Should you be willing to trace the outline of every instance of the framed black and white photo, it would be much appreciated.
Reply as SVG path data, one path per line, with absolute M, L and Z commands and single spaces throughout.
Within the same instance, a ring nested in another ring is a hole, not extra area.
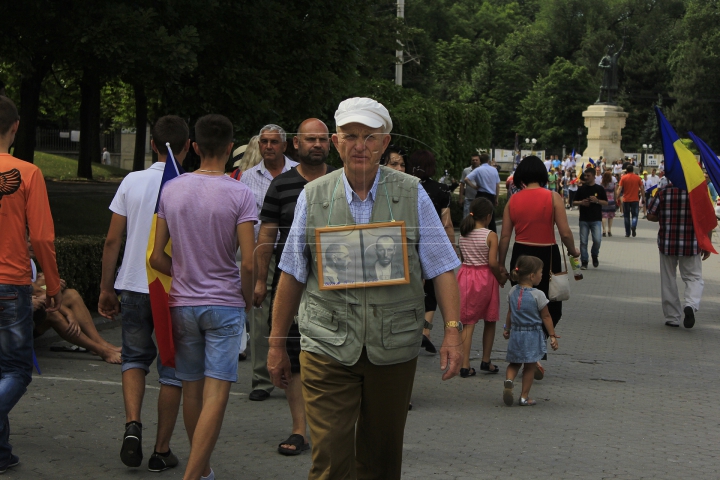
M 403 284 L 409 283 L 409 273 L 405 221 L 390 222 L 334 227 L 316 228 L 316 246 L 318 255 L 319 290 L 355 288 Z

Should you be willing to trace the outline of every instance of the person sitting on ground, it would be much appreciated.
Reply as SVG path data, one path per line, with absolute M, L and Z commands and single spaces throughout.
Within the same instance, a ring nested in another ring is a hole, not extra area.
M 91 315 L 79 293 L 75 290 L 66 287 L 66 283 L 61 279 L 61 290 L 63 294 L 63 299 L 59 311 L 36 314 L 33 336 L 37 338 L 51 328 L 55 330 L 61 338 L 70 343 L 86 349 L 99 356 L 106 362 L 112 364 L 121 364 L 121 348 L 110 343 L 103 339 L 96 328 Z M 43 274 L 39 273 L 36 281 L 32 283 L 33 287 L 33 311 L 45 312 L 45 279 Z

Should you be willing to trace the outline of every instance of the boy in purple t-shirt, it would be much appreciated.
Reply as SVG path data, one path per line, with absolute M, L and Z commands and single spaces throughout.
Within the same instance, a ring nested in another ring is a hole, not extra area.
M 176 352 L 176 376 L 183 383 L 184 423 L 192 446 L 184 478 L 215 478 L 209 460 L 219 434 L 231 384 L 237 380 L 237 360 L 245 323 L 246 312 L 253 295 L 252 274 L 253 270 L 254 228 L 257 218 L 254 196 L 246 185 L 224 175 L 224 167 L 233 145 L 233 126 L 225 116 L 207 115 L 198 120 L 195 127 L 196 141 L 192 146 L 201 158 L 200 168 L 195 172 L 182 175 L 164 185 L 159 204 L 155 243 L 150 263 L 155 269 L 173 277 L 169 298 Z M 235 261 L 236 249 L 239 244 L 243 259 L 239 272 Z M 172 258 L 163 251 L 170 237 L 172 241 Z

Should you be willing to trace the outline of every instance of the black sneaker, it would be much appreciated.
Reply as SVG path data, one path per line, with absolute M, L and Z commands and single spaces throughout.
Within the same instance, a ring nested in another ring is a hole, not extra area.
M 140 467 L 143 457 L 141 446 L 142 440 L 142 424 L 138 422 L 133 421 L 128 423 L 127 422 L 122 446 L 120 454 L 122 462 L 129 467 Z
M 20 462 L 19 457 L 15 455 L 11 455 L 10 462 L 2 466 L 0 466 L 0 474 L 1 474 L 5 473 L 8 469 L 17 466 Z
M 582 269 L 580 270 L 586 270 L 588 265 L 588 263 L 586 262 L 582 262 L 582 264 L 580 268 Z
M 160 454 L 155 451 L 151 456 L 148 463 L 148 470 L 152 472 L 160 472 L 172 468 L 176 467 L 179 463 L 177 456 L 170 450 L 164 454 Z
M 636 237 L 636 229 L 634 228 L 632 228 L 632 237 Z
M 695 317 L 693 308 L 690 306 L 686 306 L 684 309 L 684 313 L 685 315 L 683 323 L 684 327 L 688 329 L 693 327 L 695 323 Z
M 592 259 L 592 263 L 594 268 L 597 268 L 599 265 L 599 261 L 597 256 L 593 256 Z

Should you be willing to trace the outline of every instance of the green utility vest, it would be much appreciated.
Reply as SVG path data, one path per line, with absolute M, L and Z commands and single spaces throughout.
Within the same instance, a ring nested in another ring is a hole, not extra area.
M 307 204 L 306 244 L 311 254 L 312 264 L 298 314 L 302 350 L 327 355 L 345 365 L 355 365 L 365 347 L 370 361 L 376 365 L 387 365 L 410 361 L 418 355 L 424 323 L 424 295 L 421 270 L 417 248 L 419 238 L 418 225 L 418 178 L 381 166 L 381 174 L 373 206 L 370 223 L 404 220 L 406 224 L 407 246 L 410 284 L 320 291 L 318 287 L 318 261 L 316 247 L 315 228 L 355 224 L 347 201 L 341 168 L 308 184 L 305 188 Z

